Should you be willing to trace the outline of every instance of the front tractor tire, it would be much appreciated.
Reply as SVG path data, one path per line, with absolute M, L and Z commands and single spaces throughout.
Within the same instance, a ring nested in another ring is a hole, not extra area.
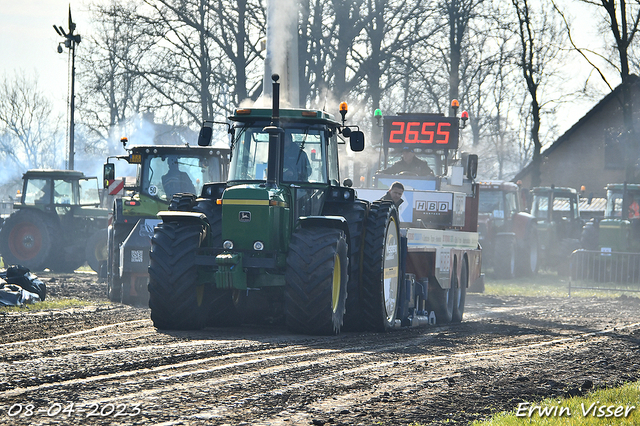
M 285 298 L 284 307 L 286 324 L 292 331 L 312 335 L 327 335 L 338 334 L 342 328 L 346 299 L 349 262 L 348 255 L 348 246 L 344 232 L 336 229 L 318 228 L 297 229 L 292 235 L 286 262 L 287 266 L 285 277 Z
M 371 206 L 367 220 L 363 257 L 363 282 L 361 296 L 363 324 L 365 329 L 375 331 L 385 331 L 395 327 L 400 285 L 400 240 L 397 211 L 394 205 L 388 202 L 374 202 Z
M 26 209 L 18 211 L 10 216 L 5 222 L 0 233 L 0 251 L 3 257 L 5 265 L 21 264 L 34 271 L 40 271 L 48 267 L 54 266 L 57 254 L 60 248 L 55 245 L 60 243 L 61 237 L 58 225 L 54 219 L 38 211 Z
M 151 242 L 149 273 L 149 305 L 151 312 L 151 318 L 156 328 L 171 330 L 195 330 L 204 328 L 208 313 L 204 285 L 199 285 L 197 281 L 197 267 L 195 263 L 195 255 L 205 238 L 206 234 L 206 227 L 199 223 L 189 222 L 162 222 L 156 226 Z

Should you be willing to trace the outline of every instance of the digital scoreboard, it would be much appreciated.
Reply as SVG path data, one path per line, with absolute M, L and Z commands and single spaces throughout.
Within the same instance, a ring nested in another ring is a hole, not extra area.
M 408 115 L 388 116 L 383 117 L 383 142 L 386 149 L 391 148 L 402 149 L 405 145 L 413 148 L 441 150 L 442 149 L 457 149 L 459 140 L 459 126 L 457 117 L 446 117 L 441 115 L 427 114 L 406 114 Z

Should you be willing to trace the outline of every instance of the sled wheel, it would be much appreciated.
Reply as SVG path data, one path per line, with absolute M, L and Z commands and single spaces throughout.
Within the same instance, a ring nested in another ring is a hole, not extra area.
M 462 262 L 460 276 L 459 281 L 456 277 L 455 281 L 456 286 L 455 291 L 454 304 L 452 316 L 452 323 L 460 323 L 463 317 L 466 299 L 466 295 L 468 283 L 468 279 L 469 275 L 468 270 L 467 259 L 465 258 L 461 260 Z M 454 272 L 454 278 L 456 275 Z
M 451 286 L 445 289 L 441 288 L 436 282 L 433 286 L 429 282 L 428 299 L 429 310 L 434 312 L 436 317 L 436 322 L 438 325 L 449 324 L 453 320 L 454 310 L 456 303 L 457 284 L 456 267 L 456 262 L 454 261 L 453 269 L 451 272 Z
M 394 205 L 388 202 L 374 202 L 371 206 L 367 221 L 363 257 L 362 312 L 364 327 L 369 330 L 378 331 L 385 331 L 395 326 L 397 309 L 398 305 L 400 275 L 400 247 L 397 211 Z
M 344 318 L 348 272 L 348 247 L 345 234 L 338 229 L 314 228 L 298 229 L 292 235 L 286 262 L 287 266 L 285 277 L 285 318 L 287 326 L 293 331 L 306 334 L 323 335 L 339 334 Z
M 156 226 L 151 242 L 149 273 L 149 305 L 154 326 L 160 329 L 185 330 L 195 330 L 203 328 L 208 314 L 207 303 L 205 299 L 204 285 L 198 283 L 197 268 L 195 261 L 195 256 L 206 235 L 205 228 L 202 224 L 189 221 L 183 222 L 162 222 Z

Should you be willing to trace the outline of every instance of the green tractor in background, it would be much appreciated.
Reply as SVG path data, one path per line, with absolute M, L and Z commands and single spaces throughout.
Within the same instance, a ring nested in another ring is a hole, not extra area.
M 48 268 L 57 272 L 72 272 L 86 262 L 97 274 L 103 274 L 106 263 L 106 233 L 108 209 L 102 208 L 97 177 L 86 177 L 81 171 L 67 170 L 30 170 L 23 174 L 23 187 L 19 202 L 14 204 L 15 211 L 6 219 L 0 231 L 0 251 L 5 265 L 20 264 L 34 271 L 40 271 Z
M 108 158 L 104 168 L 105 189 L 112 191 L 111 195 L 119 193 L 113 201 L 113 207 L 110 213 L 108 229 L 105 233 L 107 252 L 107 295 L 111 301 L 134 305 L 147 305 L 149 296 L 147 288 L 150 242 L 154 227 L 161 221 L 157 218 L 157 212 L 169 209 L 173 194 L 187 192 L 193 193 L 201 190 L 205 182 L 224 180 L 228 171 L 229 149 L 206 146 L 190 146 L 186 144 L 182 146 L 152 145 L 127 148 L 128 154 Z M 111 159 L 123 160 L 136 167 L 135 180 L 132 184 L 126 184 L 126 179 L 116 180 L 115 164 L 108 161 Z M 123 144 L 125 148 L 127 140 L 123 137 Z
M 569 273 L 570 259 L 571 253 L 581 247 L 580 241 L 583 224 L 579 210 L 579 194 L 574 188 L 556 187 L 552 185 L 551 187 L 538 187 L 532 189 L 532 205 L 531 214 L 537 219 L 537 231 L 539 247 L 540 266 L 558 270 L 558 274 L 565 275 Z
M 342 122 L 336 121 L 332 115 L 320 110 L 280 109 L 278 76 L 273 75 L 273 108 L 238 109 L 229 119 L 232 123 L 232 158 L 227 182 L 207 183 L 198 198 L 188 195 L 174 197 L 175 209 L 158 213 L 163 221 L 157 225 L 151 242 L 149 282 L 151 317 L 155 326 L 161 329 L 199 329 L 205 326 L 225 326 L 247 321 L 283 320 L 292 331 L 310 334 L 335 334 L 343 327 L 347 292 L 354 300 L 359 296 L 365 323 L 372 329 L 382 330 L 395 326 L 395 301 L 399 280 L 399 233 L 397 212 L 391 203 L 371 203 L 358 199 L 349 182 L 339 183 L 338 151 L 339 135 L 350 139 L 350 148 L 357 153 L 364 149 L 364 134 L 345 125 L 346 104 L 341 104 Z M 211 135 L 211 128 L 203 128 L 199 143 L 206 144 Z M 364 292 L 360 285 L 361 280 L 368 283 Z
M 607 201 L 605 213 L 605 217 L 599 221 L 593 220 L 586 223 L 582 233 L 583 247 L 588 250 L 597 250 L 609 252 L 640 253 L 640 216 L 637 211 L 640 200 L 640 184 L 610 184 L 606 186 L 607 192 Z

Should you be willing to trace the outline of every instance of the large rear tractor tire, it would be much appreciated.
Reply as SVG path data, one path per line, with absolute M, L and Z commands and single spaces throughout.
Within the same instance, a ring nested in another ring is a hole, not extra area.
M 453 306 L 452 321 L 454 323 L 459 323 L 462 321 L 466 302 L 466 294 L 468 285 L 469 275 L 468 263 L 466 257 L 460 261 L 462 261 L 460 276 L 459 280 L 454 274 L 455 283 L 454 308 Z
M 93 270 L 98 274 L 99 278 L 104 278 L 106 275 L 106 264 L 108 255 L 107 236 L 107 229 L 102 229 L 97 231 L 90 237 L 85 246 L 85 257 L 88 264 L 91 268 Z
M 345 310 L 349 262 L 348 255 L 348 246 L 344 232 L 340 230 L 314 227 L 306 229 L 298 229 L 292 234 L 287 259 L 287 267 L 285 275 L 285 298 L 284 307 L 286 324 L 292 331 L 305 334 L 322 335 L 338 334 L 342 327 Z
M 61 249 L 55 245 L 60 244 L 61 236 L 56 223 L 53 219 L 38 211 L 32 210 L 20 210 L 11 215 L 4 223 L 0 232 L 0 249 L 6 266 L 20 264 L 34 271 L 40 271 L 48 267 L 54 266 L 57 250 Z
M 497 279 L 511 279 L 515 276 L 516 254 L 516 248 L 515 237 L 512 235 L 498 235 L 496 238 L 493 266 L 494 264 L 494 272 Z
M 181 330 L 195 330 L 203 328 L 207 318 L 209 305 L 205 298 L 205 286 L 197 282 L 197 267 L 195 263 L 196 252 L 204 240 L 206 234 L 204 226 L 200 223 L 186 222 L 162 222 L 156 226 L 151 242 L 149 273 L 149 305 L 154 326 L 160 329 Z
M 363 311 L 362 316 L 365 329 L 376 331 L 385 331 L 395 327 L 400 285 L 400 239 L 396 206 L 389 202 L 374 202 L 371 206 L 367 220 L 363 257 L 363 281 L 361 294 Z
M 344 318 L 344 330 L 355 331 L 362 329 L 361 283 L 362 281 L 362 258 L 366 220 L 369 207 L 367 202 L 361 200 L 357 200 L 352 204 L 333 204 L 326 207 L 323 214 L 329 216 L 343 216 L 347 221 L 349 229 L 349 278 L 347 286 L 346 312 Z
M 171 211 L 183 211 L 190 212 L 196 204 L 196 195 L 188 193 L 177 193 L 172 196 L 168 209 Z

